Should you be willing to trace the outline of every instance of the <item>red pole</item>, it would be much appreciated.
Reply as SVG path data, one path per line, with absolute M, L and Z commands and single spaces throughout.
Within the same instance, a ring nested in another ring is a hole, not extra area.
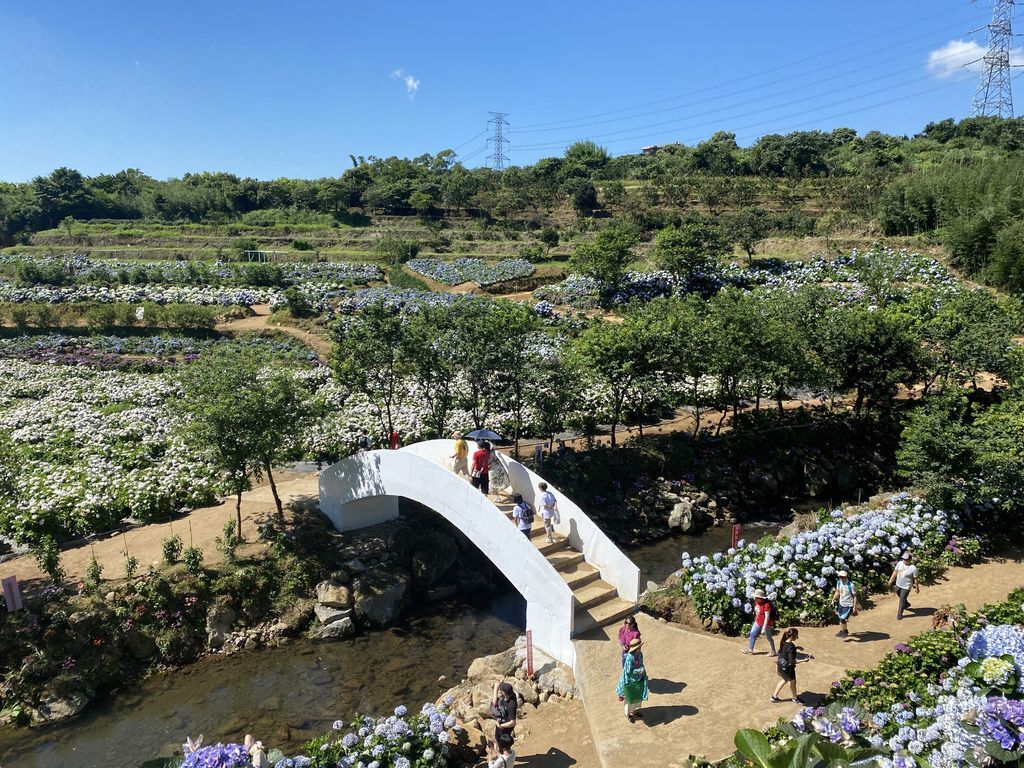
M 532 630 L 526 630 L 526 651 L 527 673 L 528 677 L 532 677 L 534 673 L 533 664 L 533 653 Z
M 742 536 L 742 525 L 738 523 L 732 525 L 732 542 L 731 546 L 734 548 L 736 547 L 739 541 Z

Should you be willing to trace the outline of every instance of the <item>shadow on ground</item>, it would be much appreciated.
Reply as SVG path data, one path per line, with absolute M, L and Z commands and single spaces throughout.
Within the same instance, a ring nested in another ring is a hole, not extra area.
M 686 682 L 679 682 L 662 679 L 650 679 L 648 685 L 650 694 L 671 694 L 681 692 L 686 686 Z
M 682 717 L 694 716 L 699 712 L 698 708 L 690 705 L 669 705 L 667 706 L 660 706 L 644 707 L 642 710 L 643 715 L 642 719 L 644 723 L 650 727 L 667 724 L 672 722 Z
M 516 756 L 516 765 L 527 768 L 568 768 L 571 766 L 577 765 L 578 761 L 574 758 L 560 750 L 552 747 L 546 753 L 538 755 L 522 756 Z

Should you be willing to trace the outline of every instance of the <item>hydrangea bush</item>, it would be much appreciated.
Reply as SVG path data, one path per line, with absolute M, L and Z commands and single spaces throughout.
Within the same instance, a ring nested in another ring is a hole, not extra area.
M 467 257 L 463 257 L 450 261 L 444 261 L 433 258 L 418 258 L 409 260 L 406 265 L 411 270 L 436 281 L 448 285 L 456 285 L 467 282 L 473 282 L 482 287 L 502 282 L 525 278 L 533 274 L 535 265 L 524 259 L 506 259 L 490 264 L 479 259 Z
M 672 587 L 689 597 L 701 619 L 715 619 L 725 628 L 736 631 L 749 622 L 755 590 L 762 588 L 779 609 L 782 621 L 789 623 L 821 623 L 831 612 L 830 597 L 835 586 L 837 571 L 846 569 L 860 589 L 877 589 L 886 583 L 894 562 L 909 548 L 919 554 L 938 554 L 959 522 L 959 517 L 930 507 L 917 497 L 902 493 L 894 496 L 884 506 L 845 517 L 840 510 L 833 511 L 829 520 L 820 527 L 765 546 L 741 541 L 738 547 L 723 553 L 693 558 L 687 553 L 682 554 L 682 568 L 674 575 Z

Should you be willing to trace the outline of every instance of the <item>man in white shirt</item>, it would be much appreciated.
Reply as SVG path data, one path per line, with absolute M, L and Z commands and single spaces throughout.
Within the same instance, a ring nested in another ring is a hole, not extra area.
M 546 483 L 541 481 L 538 486 L 540 493 L 538 497 L 538 503 L 546 531 L 548 543 L 553 543 L 554 522 L 558 514 L 558 507 L 556 497 L 550 492 Z
M 910 607 L 908 599 L 911 589 L 914 588 L 915 594 L 919 593 L 919 585 L 917 577 L 917 568 L 912 562 L 912 554 L 908 551 L 903 554 L 902 559 L 896 566 L 889 580 L 890 587 L 895 586 L 899 596 L 899 602 L 897 614 L 897 620 L 902 620 L 904 610 Z

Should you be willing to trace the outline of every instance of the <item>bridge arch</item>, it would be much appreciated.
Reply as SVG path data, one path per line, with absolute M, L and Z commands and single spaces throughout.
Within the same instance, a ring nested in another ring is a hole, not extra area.
M 322 470 L 319 480 L 320 509 L 338 530 L 353 530 L 397 518 L 399 497 L 410 499 L 434 510 L 459 529 L 497 566 L 527 602 L 527 629 L 531 630 L 534 644 L 554 658 L 574 668 L 575 654 L 572 638 L 576 630 L 614 621 L 634 609 L 639 590 L 639 571 L 572 501 L 553 488 L 562 514 L 556 528 L 560 541 L 555 545 L 543 545 L 538 537 L 527 538 L 518 532 L 502 508 L 448 468 L 448 458 L 454 451 L 453 440 L 436 440 L 413 444 L 397 451 L 383 450 L 358 453 Z M 516 461 L 503 456 L 513 490 L 532 503 L 541 478 Z M 585 567 L 592 571 L 577 576 L 576 570 Z

